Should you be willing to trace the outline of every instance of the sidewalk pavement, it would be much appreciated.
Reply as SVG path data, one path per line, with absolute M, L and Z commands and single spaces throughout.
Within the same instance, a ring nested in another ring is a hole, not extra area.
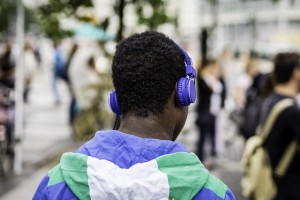
M 24 136 L 21 145 L 23 165 L 23 171 L 21 175 L 15 175 L 4 180 L 0 181 L 0 199 L 4 200 L 21 199 L 31 199 L 39 183 L 48 170 L 50 162 L 58 159 L 62 152 L 69 151 L 74 151 L 78 145 L 71 139 L 71 131 L 68 122 L 68 114 L 69 94 L 66 86 L 63 82 L 59 82 L 58 87 L 61 97 L 61 105 L 55 105 L 54 97 L 52 89 L 52 74 L 50 70 L 38 72 L 33 81 L 29 98 L 29 104 L 25 105 L 24 122 Z M 39 169 L 47 164 L 46 168 Z
M 240 162 L 233 161 L 226 159 L 218 159 L 216 162 L 215 166 L 210 172 L 224 182 L 230 189 L 234 194 L 236 198 L 236 200 L 246 200 L 248 199 L 244 197 L 241 192 L 242 190 L 240 183 L 243 174 L 243 170 L 242 166 Z

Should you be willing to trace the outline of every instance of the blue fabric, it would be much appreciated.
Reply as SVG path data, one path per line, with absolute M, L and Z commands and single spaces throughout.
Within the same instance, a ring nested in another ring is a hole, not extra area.
M 137 163 L 141 163 L 149 161 L 154 159 L 162 155 L 174 153 L 179 152 L 188 152 L 188 151 L 183 144 L 166 140 L 150 139 L 146 139 L 138 137 L 117 131 L 100 131 L 102 132 L 97 132 L 95 137 L 84 145 L 78 149 L 77 153 L 80 153 L 100 159 L 104 159 L 112 162 L 122 168 L 129 168 Z
M 211 200 L 209 199 L 214 200 L 223 200 L 223 199 L 216 195 L 213 191 L 206 188 L 202 188 L 202 190 L 192 199 L 197 200 Z
M 129 168 L 135 164 L 149 161 L 163 155 L 179 152 L 189 152 L 183 144 L 166 140 L 151 139 L 147 138 L 142 138 L 117 131 L 98 131 L 94 138 L 86 143 L 77 150 L 77 152 L 100 159 L 104 159 L 112 162 L 122 168 Z M 62 182 L 51 186 L 47 186 L 49 179 L 47 175 L 42 181 L 33 198 L 35 200 L 64 200 L 77 199 L 68 187 L 65 182 Z M 214 193 L 207 189 L 203 188 L 194 199 L 207 199 L 222 200 Z M 225 200 L 233 200 L 235 199 L 230 190 L 227 190 L 228 195 L 226 195 Z
M 235 197 L 231 190 L 228 188 L 225 196 L 224 200 L 235 200 Z
M 61 49 L 60 48 L 56 48 L 55 51 L 54 57 L 55 61 L 55 74 L 58 76 L 64 76 L 65 72 L 64 71 L 64 63 Z
M 192 199 L 195 200 L 235 200 L 235 198 L 233 194 L 229 188 L 227 190 L 225 196 L 225 198 L 223 199 L 215 194 L 212 190 L 206 188 L 202 188 L 202 190 Z

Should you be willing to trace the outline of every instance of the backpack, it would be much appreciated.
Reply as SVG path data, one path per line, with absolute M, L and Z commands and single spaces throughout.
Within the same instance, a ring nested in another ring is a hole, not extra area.
M 259 124 L 259 116 L 260 114 L 263 101 L 263 98 L 258 94 L 258 90 L 254 87 L 250 87 L 247 91 L 246 98 L 247 96 L 247 101 L 244 109 L 241 113 L 242 120 L 239 126 L 240 133 L 247 139 L 254 135 L 255 135 L 256 129 Z
M 269 116 L 268 117 L 264 127 L 260 133 L 262 133 L 251 137 L 246 142 L 243 156 L 242 161 L 245 171 L 244 175 L 241 181 L 242 191 L 243 195 L 251 199 L 256 200 L 272 200 L 275 196 L 277 192 L 276 185 L 273 178 L 273 174 L 280 178 L 284 175 L 290 163 L 296 152 L 297 148 L 297 141 L 293 140 L 288 146 L 279 162 L 274 171 L 272 169 L 267 151 L 263 146 L 272 128 L 274 123 L 282 111 L 294 104 L 293 99 L 285 99 L 280 101 L 273 107 Z

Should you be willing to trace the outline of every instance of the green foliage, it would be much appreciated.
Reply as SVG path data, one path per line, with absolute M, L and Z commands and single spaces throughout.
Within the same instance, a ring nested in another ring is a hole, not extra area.
M 15 32 L 16 26 L 15 28 L 15 23 L 17 11 L 16 1 L 14 0 L 1 0 L 0 7 L 0 37 L 2 33 L 4 37 L 1 37 L 1 39 L 5 39 L 5 36 L 11 36 L 16 33 Z M 30 29 L 32 24 L 35 22 L 35 18 L 32 14 L 32 10 L 28 8 L 24 7 L 24 25 L 25 31 L 29 30 Z
M 39 7 L 40 13 L 45 16 L 56 14 L 60 14 L 63 13 L 67 16 L 69 16 L 73 15 L 80 6 L 91 7 L 93 6 L 91 0 L 49 0 L 49 2 Z
M 39 25 L 43 33 L 45 33 L 46 37 L 48 37 L 54 40 L 60 40 L 65 37 L 71 36 L 72 32 L 61 29 L 59 22 L 59 19 L 63 16 L 73 16 L 79 18 L 76 14 L 77 9 L 82 6 L 88 7 L 92 7 L 93 5 L 91 0 L 49 0 L 49 2 L 39 7 L 37 13 Z
M 63 38 L 69 36 L 73 35 L 72 34 L 70 31 L 66 31 L 61 29 L 59 23 L 58 18 L 50 15 L 50 16 L 46 18 L 42 17 L 39 20 L 39 24 L 42 29 L 44 30 L 41 30 L 45 33 L 46 37 L 50 38 L 55 41 L 61 40 Z
M 61 29 L 59 25 L 59 19 L 62 17 L 66 17 L 70 16 L 74 17 L 80 21 L 84 21 L 87 22 L 92 20 L 81 16 L 77 16 L 76 11 L 80 6 L 88 7 L 92 7 L 93 5 L 91 0 L 49 0 L 49 2 L 39 7 L 38 12 L 38 19 L 40 27 L 47 37 L 57 40 L 71 35 L 72 33 Z M 173 23 L 176 27 L 177 21 L 176 17 L 172 17 L 168 16 L 166 12 L 166 8 L 167 4 L 165 0 L 117 0 L 115 6 L 114 6 L 116 14 L 120 18 L 119 29 L 117 32 L 117 40 L 123 39 L 123 32 L 124 28 L 123 21 L 124 10 L 127 4 L 133 4 L 138 18 L 138 24 L 142 25 L 146 25 L 150 29 L 157 29 L 158 26 L 165 23 Z M 108 20 L 106 22 L 110 23 Z
M 16 12 L 16 8 L 15 1 L 5 0 L 1 0 L 0 7 L 0 33 L 8 32 L 9 29 L 14 16 Z
M 134 3 L 136 11 L 136 13 L 138 17 L 138 23 L 142 25 L 146 25 L 151 30 L 155 29 L 160 25 L 166 23 L 172 23 L 176 24 L 176 19 L 177 18 L 168 16 L 166 12 L 166 1 L 164 0 L 146 0 L 148 1 L 142 0 L 132 0 L 132 3 Z M 145 9 L 146 9 L 150 10 L 148 12 L 150 13 L 146 13 Z
M 107 102 L 104 99 L 104 93 L 108 91 L 112 88 L 111 74 L 102 74 L 100 77 L 101 82 L 96 85 L 92 86 L 97 92 L 97 96 L 93 99 L 92 106 L 89 108 L 80 112 L 76 117 L 72 125 L 74 138 L 76 140 L 82 141 L 93 137 L 96 130 L 112 127 L 113 115 L 109 110 L 103 109 L 107 107 L 107 105 L 102 105 Z M 41 6 L 38 10 L 38 17 L 40 26 L 47 37 L 58 40 L 71 35 L 72 33 L 61 29 L 59 25 L 59 19 L 62 17 L 66 17 L 70 16 L 74 17 L 78 20 L 88 22 L 92 20 L 87 17 L 81 16 L 77 16 L 76 11 L 80 6 L 90 7 L 93 6 L 91 0 L 49 0 L 49 3 Z M 131 3 L 135 6 L 135 10 L 138 18 L 138 23 L 141 25 L 145 25 L 151 29 L 156 29 L 159 25 L 170 22 L 176 24 L 176 18 L 169 17 L 166 13 L 166 1 L 162 0 L 116 0 L 115 9 L 115 13 L 111 14 L 119 16 L 119 30 L 117 30 L 117 40 L 122 39 L 124 26 L 123 21 L 125 6 Z M 108 18 L 103 20 L 102 23 L 97 25 L 104 29 L 108 26 L 109 22 Z M 105 50 L 104 45 L 104 41 L 98 41 L 99 46 L 103 49 L 107 57 L 112 57 Z M 149 14 L 143 9 L 149 9 L 154 11 Z

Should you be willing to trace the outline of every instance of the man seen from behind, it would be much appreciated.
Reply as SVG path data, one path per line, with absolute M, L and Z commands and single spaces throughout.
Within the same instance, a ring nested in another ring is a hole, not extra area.
M 115 89 L 110 96 L 110 104 L 113 111 L 120 116 L 120 124 L 117 130 L 98 131 L 92 139 L 78 149 L 76 153 L 63 153 L 59 164 L 48 172 L 40 184 L 33 198 L 34 200 L 43 199 L 59 200 L 80 199 L 105 199 L 109 200 L 116 199 L 169 199 L 234 200 L 234 196 L 227 186 L 208 172 L 201 163 L 195 154 L 189 152 L 184 145 L 175 141 L 184 126 L 188 112 L 188 105 L 194 102 L 196 97 L 194 79 L 196 74 L 191 61 L 186 52 L 174 43 L 171 39 L 160 33 L 152 31 L 147 31 L 130 37 L 122 41 L 117 45 L 112 65 L 112 76 Z
M 274 172 L 274 177 L 277 187 L 277 194 L 275 200 L 300 200 L 300 156 L 299 149 L 291 156 L 293 156 L 287 167 L 285 173 L 280 177 L 275 174 L 275 170 L 278 166 L 285 152 L 292 141 L 297 141 L 299 146 L 300 136 L 300 110 L 295 101 L 294 105 L 287 108 L 279 115 L 274 124 L 269 135 L 266 140 L 265 146 L 269 155 L 271 165 Z M 290 99 L 295 100 L 296 97 L 300 90 L 300 56 L 296 53 L 279 53 L 274 60 L 274 69 L 273 73 L 275 80 L 275 86 L 274 91 L 266 100 L 263 106 L 262 113 L 262 124 L 264 123 L 270 114 L 273 107 L 279 102 L 285 99 Z

